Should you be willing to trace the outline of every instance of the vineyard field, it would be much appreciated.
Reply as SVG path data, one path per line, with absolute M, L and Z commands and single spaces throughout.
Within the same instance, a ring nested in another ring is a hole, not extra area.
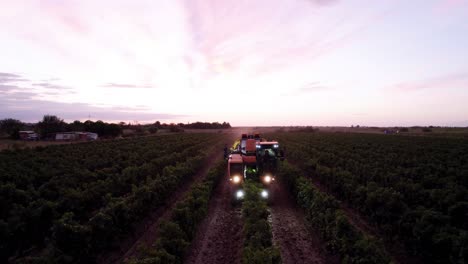
M 242 203 L 233 202 L 232 187 L 223 158 L 223 147 L 232 145 L 240 136 L 237 130 L 220 133 L 178 133 L 0 151 L 0 263 L 196 263 L 467 263 L 468 256 L 468 139 L 461 137 L 394 135 L 363 133 L 276 131 L 270 129 L 261 137 L 277 141 L 285 159 L 278 162 L 276 181 L 270 185 L 268 200 L 258 195 L 264 188 L 260 181 L 245 180 Z
M 53 146 L 13 151 L 4 151 L 0 153 L 0 237 L 0 254 L 2 260 L 21 258 L 25 261 L 84 262 L 93 262 L 97 254 L 112 247 L 114 243 L 131 232 L 132 224 L 144 218 L 150 210 L 162 205 L 178 186 L 200 168 L 201 162 L 215 146 L 220 147 L 222 136 L 215 134 L 179 134 L 161 136 L 58 146 Z
M 283 133 L 269 135 L 281 141 L 288 153 L 288 160 L 299 168 L 299 172 L 321 189 L 348 206 L 357 214 L 363 216 L 368 224 L 376 228 L 382 239 L 386 240 L 388 245 L 399 244 L 405 249 L 407 255 L 420 257 L 424 262 L 439 263 L 464 263 L 468 256 L 468 235 L 467 231 L 468 215 L 468 140 L 461 138 L 423 137 L 341 133 Z

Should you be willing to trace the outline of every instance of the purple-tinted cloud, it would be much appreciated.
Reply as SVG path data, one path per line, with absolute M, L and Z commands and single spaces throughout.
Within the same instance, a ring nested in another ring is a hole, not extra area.
M 441 13 L 446 13 L 449 11 L 465 6 L 468 4 L 466 0 L 440 0 L 442 1 L 437 1 L 435 5 L 434 6 L 435 11 Z
M 12 73 L 0 72 L 0 84 L 5 83 L 17 82 L 28 81 L 28 80 L 24 78 L 20 75 Z
M 106 83 L 108 84 L 101 85 L 101 87 L 112 88 L 130 88 L 128 89 L 135 88 L 154 88 L 154 86 L 150 85 L 146 85 L 132 84 L 114 83 Z
M 0 83 L 0 93 L 3 92 L 11 91 L 17 89 L 18 89 L 18 87 L 14 85 L 8 85 L 10 84 L 4 85 L 6 84 L 1 84 L 1 81 Z
M 19 96 L 20 93 L 26 94 L 34 95 L 36 97 L 41 97 L 45 95 L 60 95 L 66 92 L 67 94 L 76 93 L 71 87 L 56 84 L 49 81 L 45 81 L 31 84 L 31 80 L 23 77 L 22 75 L 10 73 L 6 73 L 2 72 L 0 75 L 0 91 L 7 92 L 11 95 Z
M 164 113 L 153 113 L 145 111 L 141 111 L 140 107 L 133 108 L 131 107 L 99 107 L 83 103 L 65 103 L 43 100 L 31 99 L 36 94 L 32 93 L 17 92 L 15 93 L 1 93 L 0 102 L 0 119 L 7 118 L 15 118 L 27 122 L 35 122 L 41 119 L 44 114 L 53 114 L 70 121 L 73 120 L 82 120 L 90 118 L 96 120 L 98 119 L 103 120 L 123 121 L 136 120 L 144 122 L 153 122 L 156 120 L 174 120 L 187 116 L 185 115 L 176 115 Z
M 72 88 L 70 87 L 59 85 L 48 82 L 43 82 L 39 83 L 34 83 L 31 85 L 41 87 L 46 89 L 55 90 L 71 90 Z
M 0 78 L 19 78 L 20 76 L 16 74 L 10 73 L 8 73 L 0 72 Z
M 34 83 L 29 87 L 22 84 L 15 84 L 19 80 L 26 80 L 21 75 L 9 73 L 0 73 L 0 106 L 0 119 L 5 118 L 16 118 L 28 122 L 34 122 L 41 119 L 44 114 L 52 114 L 57 115 L 67 120 L 84 119 L 91 117 L 92 119 L 113 120 L 120 120 L 124 121 L 133 120 L 138 120 L 144 122 L 158 120 L 174 120 L 185 116 L 161 113 L 150 113 L 148 107 L 140 105 L 134 107 L 124 106 L 114 106 L 110 105 L 104 106 L 100 106 L 84 103 L 65 103 L 44 99 L 43 95 L 59 95 L 63 92 L 70 93 L 75 93 L 70 87 L 59 85 L 46 81 Z M 130 88 L 130 84 L 121 87 Z
M 339 2 L 339 0 L 306 0 L 311 2 L 315 5 L 322 6 L 329 6 L 327 5 L 335 4 Z

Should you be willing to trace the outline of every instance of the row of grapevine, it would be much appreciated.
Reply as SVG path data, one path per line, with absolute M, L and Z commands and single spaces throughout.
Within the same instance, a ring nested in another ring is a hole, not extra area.
M 260 197 L 260 188 L 256 182 L 248 181 L 244 184 L 245 198 L 242 205 L 242 213 L 244 221 L 244 233 L 245 239 L 242 257 L 242 263 L 251 264 L 256 264 L 271 263 L 269 264 L 281 263 L 281 256 L 278 248 L 272 245 L 272 235 L 270 223 L 268 221 L 269 213 L 266 201 Z
M 387 241 L 403 243 L 410 253 L 421 257 L 426 261 L 432 263 L 465 263 L 468 259 L 468 162 L 468 140 L 460 138 L 445 138 L 373 135 L 362 134 L 326 133 L 279 133 L 274 136 L 279 138 L 288 151 L 288 159 L 295 161 L 308 176 L 317 180 L 339 199 L 346 202 L 363 215 L 381 231 Z
M 26 259 L 65 262 L 91 261 L 99 251 L 110 247 L 117 237 L 125 236 L 135 221 L 142 218 L 152 208 L 157 208 L 177 187 L 185 178 L 192 175 L 201 165 L 201 161 L 207 153 L 205 145 L 214 143 L 220 140 L 220 135 L 196 134 L 162 136 L 46 147 L 26 150 L 0 152 L 0 260 L 13 259 Z
M 224 160 L 208 171 L 206 178 L 201 183 L 194 185 L 185 199 L 177 203 L 171 217 L 170 221 L 166 221 L 161 224 L 159 235 L 157 240 L 151 248 L 143 248 L 140 256 L 128 261 L 129 264 L 140 263 L 182 263 L 184 255 L 195 235 L 198 226 L 207 214 L 209 201 L 217 185 L 224 174 L 226 166 Z
M 326 246 L 329 251 L 340 255 L 343 263 L 389 263 L 390 260 L 380 241 L 361 232 L 352 225 L 339 207 L 339 202 L 331 196 L 324 193 L 315 188 L 310 181 L 303 176 L 300 170 L 285 162 L 281 166 L 279 174 L 281 180 L 285 183 L 296 198 L 298 204 L 305 210 L 306 216 L 312 227 L 319 231 L 320 235 L 327 242 Z
M 187 250 L 195 236 L 199 224 L 205 217 L 207 213 L 208 204 L 214 189 L 218 183 L 225 170 L 225 161 L 209 171 L 207 178 L 201 183 L 193 186 L 189 194 L 184 200 L 177 203 L 169 221 L 164 221 L 160 227 L 158 238 L 151 247 L 144 247 L 140 248 L 140 255 L 127 261 L 128 264 L 147 263 L 183 263 Z M 278 248 L 272 245 L 272 236 L 270 223 L 268 221 L 269 214 L 268 207 L 265 200 L 260 197 L 260 187 L 255 183 L 250 181 L 245 183 L 244 187 L 245 193 L 245 199 L 242 204 L 242 213 L 244 221 L 244 246 L 242 252 L 242 263 L 247 263 L 252 264 L 259 263 L 281 263 L 281 257 Z

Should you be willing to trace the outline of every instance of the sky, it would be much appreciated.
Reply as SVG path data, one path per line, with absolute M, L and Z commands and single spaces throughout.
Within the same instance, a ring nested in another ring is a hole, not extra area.
M 237 0 L 154 0 L 142 1 L 40 0 L 0 0 L 0 118 L 13 118 L 35 123 L 45 114 L 54 114 L 66 120 L 97 120 L 148 123 L 158 120 L 162 122 L 228 121 L 234 126 L 295 126 L 299 125 L 338 126 L 362 125 L 373 126 L 404 126 L 419 125 L 468 126 L 468 0 L 417 0 L 411 1 L 389 0 L 374 1 L 304 0 Z

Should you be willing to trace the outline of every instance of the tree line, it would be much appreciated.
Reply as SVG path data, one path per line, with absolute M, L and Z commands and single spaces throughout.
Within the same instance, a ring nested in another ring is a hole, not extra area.
M 167 129 L 173 127 L 178 127 L 184 129 L 226 129 L 231 128 L 231 127 L 230 123 L 226 122 L 221 123 L 217 122 L 211 122 L 213 123 L 207 122 L 198 122 L 183 124 L 185 123 L 176 123 L 178 124 L 172 123 L 168 124 L 166 123 L 162 123 L 158 121 L 157 120 L 154 124 L 155 127 L 159 129 Z
M 118 123 L 108 123 L 100 120 L 96 121 L 87 120 L 83 122 L 78 120 L 68 123 L 59 117 L 54 115 L 44 115 L 42 120 L 36 123 L 26 123 L 16 119 L 8 118 L 0 120 L 0 135 L 3 133 L 14 139 L 20 139 L 19 131 L 24 130 L 29 130 L 34 131 L 40 134 L 41 138 L 45 139 L 53 137 L 55 133 L 61 132 L 82 131 L 97 133 L 101 137 L 116 137 L 122 135 L 124 129 L 129 129 L 135 131 L 137 135 L 140 134 L 144 134 L 146 130 L 151 134 L 155 133 L 160 129 L 165 129 L 171 132 L 182 132 L 186 129 L 227 129 L 232 127 L 228 122 L 218 123 L 220 122 L 198 122 L 183 124 L 185 123 L 161 123 L 159 120 L 154 123 L 142 125 L 122 122 Z
M 89 120 L 82 122 L 78 120 L 68 123 L 56 116 L 52 115 L 45 115 L 42 120 L 34 124 L 26 123 L 22 122 L 22 121 L 10 118 L 0 120 L 0 132 L 7 134 L 11 139 L 20 139 L 19 131 L 24 130 L 29 130 L 34 131 L 40 134 L 41 138 L 45 139 L 49 138 L 53 138 L 55 133 L 61 132 L 82 131 L 97 133 L 101 137 L 115 137 L 122 134 L 122 128 L 119 124 L 107 123 L 100 120 L 94 121 Z

